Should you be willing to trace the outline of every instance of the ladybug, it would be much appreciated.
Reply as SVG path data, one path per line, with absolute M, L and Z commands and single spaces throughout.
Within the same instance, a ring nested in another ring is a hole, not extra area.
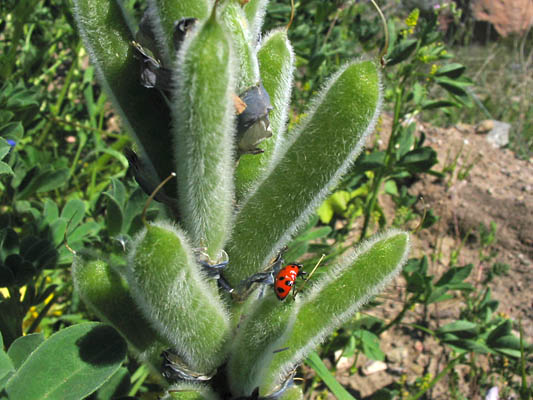
M 284 300 L 290 292 L 291 288 L 292 288 L 297 277 L 305 274 L 305 272 L 301 271 L 302 265 L 300 264 L 289 264 L 284 267 L 277 273 L 276 278 L 274 284 L 275 293 L 279 300 Z

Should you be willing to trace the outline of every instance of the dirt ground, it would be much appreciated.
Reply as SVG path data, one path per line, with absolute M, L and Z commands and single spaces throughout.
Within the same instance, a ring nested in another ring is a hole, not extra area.
M 525 338 L 531 343 L 533 336 L 533 267 L 533 160 L 518 160 L 510 150 L 496 148 L 487 142 L 485 135 L 477 134 L 474 126 L 462 125 L 445 129 L 418 122 L 419 129 L 427 135 L 426 143 L 438 152 L 439 165 L 433 168 L 439 172 L 457 158 L 456 170 L 443 181 L 429 175 L 423 177 L 410 188 L 411 194 L 423 196 L 426 206 L 433 209 L 440 219 L 433 227 L 419 232 L 412 237 L 413 246 L 411 257 L 419 257 L 425 254 L 430 258 L 430 273 L 439 276 L 447 269 L 452 252 L 460 249 L 457 266 L 472 263 L 474 267 L 470 282 L 479 286 L 485 277 L 488 268 L 496 261 L 506 263 L 511 267 L 507 276 L 496 276 L 490 285 L 493 299 L 500 301 L 498 310 L 516 321 L 522 319 Z M 401 375 L 406 374 L 409 383 L 429 372 L 435 377 L 447 364 L 438 345 L 430 339 L 423 339 L 413 336 L 413 331 L 397 328 L 382 335 L 381 346 L 386 355 L 386 370 L 365 376 L 360 370 L 371 363 L 362 356 L 357 363 L 359 373 L 352 374 L 348 371 L 354 360 L 341 359 L 337 366 L 337 380 L 358 398 L 368 397 L 377 390 L 399 380 Z M 396 316 L 401 307 L 400 301 L 406 282 L 399 276 L 380 298 L 384 303 L 369 313 L 390 320 Z M 479 261 L 480 244 L 476 232 L 481 222 L 488 227 L 492 221 L 497 225 L 496 243 L 489 248 L 498 254 L 486 264 Z M 430 327 L 435 328 L 459 317 L 460 303 L 456 300 L 451 300 L 430 308 Z M 427 396 L 432 399 L 449 399 L 448 384 L 444 379 Z M 464 383 L 460 387 L 461 393 L 470 400 L 483 399 L 486 393 L 481 393 L 471 384 Z M 406 315 L 405 322 L 413 322 L 419 319 L 422 309 L 415 308 Z M 385 195 L 381 200 L 391 219 L 394 208 Z M 383 131 L 390 127 L 390 117 L 383 116 Z M 460 248 L 466 232 L 473 232 Z M 466 176 L 459 179 L 457 173 L 469 170 Z M 467 372 L 465 368 L 461 367 L 456 370 L 460 375 Z M 320 395 L 320 388 L 316 389 L 312 397 Z M 431 261 L 431 255 L 439 254 L 435 261 Z M 330 393 L 328 398 L 335 398 Z

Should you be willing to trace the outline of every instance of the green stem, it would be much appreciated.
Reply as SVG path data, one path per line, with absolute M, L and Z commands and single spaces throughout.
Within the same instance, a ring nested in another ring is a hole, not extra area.
M 377 171 L 373 181 L 368 200 L 366 205 L 364 221 L 360 240 L 363 240 L 366 236 L 369 225 L 376 203 L 379 194 L 379 190 L 388 170 L 390 171 L 394 159 L 393 154 L 395 147 L 396 140 L 399 130 L 399 124 L 401 112 L 401 108 L 403 101 L 403 88 L 399 87 L 396 91 L 394 113 L 391 135 L 388 144 L 384 162 L 384 166 Z
M 141 365 L 135 372 L 132 377 L 131 379 L 134 383 L 130 390 L 128 394 L 130 396 L 135 396 L 140 389 L 143 384 L 148 377 L 150 373 L 150 371 L 145 365 Z
M 396 324 L 399 324 L 401 320 L 402 320 L 406 313 L 411 307 L 414 304 L 418 301 L 419 297 L 420 296 L 414 296 L 414 297 L 408 300 L 404 305 L 404 306 L 397 316 L 387 324 L 378 331 L 378 335 L 384 332 L 389 329 Z
M 87 130 L 92 132 L 99 133 L 100 135 L 118 139 L 125 138 L 129 138 L 128 135 L 111 132 L 106 131 L 102 129 L 95 128 L 88 125 L 82 124 L 78 122 L 72 121 L 68 121 L 60 117 L 54 116 L 45 115 L 44 117 L 48 119 L 54 123 L 68 125 L 81 130 Z
M 7 62 L 2 63 L 4 68 L 0 72 L 2 80 L 6 79 L 11 75 L 13 70 L 16 65 L 16 60 L 17 52 L 19 49 L 19 43 L 21 39 L 24 32 L 24 25 L 26 24 L 29 13 L 26 11 L 28 6 L 28 1 L 19 3 L 14 11 L 13 9 L 12 16 L 19 17 L 19 21 L 14 21 L 14 30 L 13 37 L 11 42 L 11 46 L 8 51 L 4 56 Z M 19 9 L 23 9 L 23 13 L 19 13 Z
M 62 104 L 65 98 L 75 71 L 78 67 L 76 59 L 72 64 L 67 75 L 62 89 L 59 95 L 55 105 L 51 106 L 50 109 L 52 115 L 52 119 L 57 118 L 61 109 Z M 36 142 L 36 147 L 40 147 L 45 141 L 52 127 L 52 122 L 49 120 L 45 126 L 42 133 Z M 78 55 L 81 47 L 81 43 L 79 41 L 74 53 Z
M 365 211 L 365 217 L 361 235 L 359 241 L 363 240 L 366 236 L 370 220 L 375 207 L 375 205 L 378 195 L 379 189 L 381 185 L 384 173 L 384 169 L 387 167 L 383 167 L 378 170 L 374 179 L 372 185 L 370 193 L 370 197 L 368 198 L 367 205 Z
M 86 137 L 85 135 L 81 136 L 80 134 L 78 142 L 78 145 L 75 156 L 72 162 L 69 174 L 69 176 L 75 178 L 76 182 L 78 177 L 74 177 L 74 173 L 80 157 L 83 148 L 87 142 Z
M 524 345 L 524 336 L 523 332 L 522 319 L 519 320 L 520 344 L 520 358 L 521 380 L 521 384 L 520 395 L 523 400 L 527 399 L 529 390 L 528 389 L 526 370 L 526 365 L 525 358 L 526 360 Z
M 89 187 L 88 193 L 92 194 L 96 187 L 97 175 L 106 165 L 112 157 L 110 154 L 104 153 L 96 162 L 92 170 L 91 175 L 91 181 Z M 111 147 L 115 150 L 119 150 L 123 148 L 126 144 L 130 142 L 130 138 L 123 136 L 116 141 Z
M 463 353 L 451 361 L 444 370 L 439 373 L 429 384 L 413 396 L 409 396 L 408 400 L 416 400 L 420 398 L 440 380 L 452 370 L 458 362 L 462 360 L 466 353 Z

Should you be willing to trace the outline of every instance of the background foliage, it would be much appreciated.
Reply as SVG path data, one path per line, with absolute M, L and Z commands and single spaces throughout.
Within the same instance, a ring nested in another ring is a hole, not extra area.
M 7 0 L 0 5 L 0 281 L 2 300 L 0 304 L 0 327 L 6 352 L 0 354 L 0 384 L 10 369 L 7 353 L 13 361 L 17 346 L 32 348 L 54 333 L 64 334 L 66 342 L 73 326 L 88 331 L 96 327 L 87 323 L 95 318 L 78 299 L 68 271 L 73 257 L 64 245 L 66 237 L 73 250 L 91 246 L 120 257 L 124 241 L 141 228 L 140 216 L 146 197 L 126 174 L 127 162 L 122 150 L 131 143 L 94 78 L 94 71 L 76 33 L 69 6 L 65 1 Z M 349 233 L 358 219 L 365 221 L 356 236 L 363 237 L 378 227 L 399 226 L 421 218 L 416 206 L 419 199 L 408 194 L 408 188 L 420 173 L 435 174 L 436 156 L 415 133 L 411 115 L 444 126 L 460 121 L 474 123 L 485 117 L 510 121 L 514 126 L 511 146 L 519 157 L 530 158 L 533 147 L 533 114 L 528 97 L 531 87 L 531 35 L 494 41 L 474 35 L 474 22 L 450 8 L 444 11 L 454 22 L 453 29 L 443 34 L 432 10 L 417 14 L 392 1 L 383 4 L 391 36 L 385 72 L 386 105 L 395 122 L 386 148 L 376 148 L 361 155 L 347 177 L 321 207 L 289 247 L 286 259 L 296 260 L 305 255 L 311 264 L 328 247 L 333 247 L 332 257 L 344 252 Z M 428 275 L 428 257 L 410 260 L 403 273 L 407 286 L 401 313 L 388 322 L 361 316 L 345 326 L 322 349 L 322 358 L 330 358 L 339 348 L 346 354 L 363 354 L 372 359 L 383 359 L 378 335 L 401 324 L 406 312 L 417 304 L 427 308 L 452 297 L 461 299 L 461 319 L 432 331 L 423 320 L 410 328 L 435 338 L 450 355 L 442 376 L 421 376 L 417 384 L 409 385 L 401 380 L 378 395 L 419 398 L 446 375 L 453 376 L 453 366 L 466 363 L 479 378 L 479 393 L 485 393 L 492 384 L 494 374 L 511 383 L 507 390 L 528 399 L 532 387 L 524 378 L 531 373 L 531 348 L 521 335 L 519 323 L 497 313 L 497 304 L 487 287 L 473 287 L 467 281 L 473 267 L 453 265 L 441 276 Z M 321 88 L 325 78 L 347 60 L 368 53 L 377 55 L 384 41 L 377 14 L 368 3 L 345 1 L 296 0 L 296 16 L 289 33 L 298 61 L 290 124 L 298 121 L 311 95 Z M 119 350 L 115 356 L 116 373 L 94 398 L 110 398 L 109 393 L 137 395 L 158 390 L 157 382 L 145 368 L 129 358 L 119 369 L 123 356 Z M 265 29 L 287 25 L 290 2 L 270 1 Z M 386 221 L 376 195 L 385 191 L 400 211 L 394 221 Z M 130 0 L 122 2 L 138 19 L 145 6 L 141 1 Z M 316 356 L 308 362 L 326 382 L 331 380 Z M 422 225 L 423 230 L 438 218 L 429 210 Z M 151 220 L 162 212 L 156 205 L 151 205 L 148 215 Z M 451 380 L 450 394 L 456 398 L 463 396 Z M 493 280 L 505 270 L 505 266 L 494 266 Z M 479 359 L 488 353 L 489 366 L 482 369 Z M 317 384 L 318 378 L 305 387 L 310 393 Z M 331 381 L 329 389 L 342 391 Z M 489 245 L 491 235 L 486 235 L 483 243 Z M 23 335 L 27 339 L 12 348 Z

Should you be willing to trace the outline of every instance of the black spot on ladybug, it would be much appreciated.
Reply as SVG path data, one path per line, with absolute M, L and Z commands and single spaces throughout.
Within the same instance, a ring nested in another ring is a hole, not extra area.
M 277 289 L 278 292 L 283 294 L 285 291 L 283 288 L 279 287 Z
M 278 278 L 278 281 L 282 281 L 285 280 L 285 277 L 281 276 Z

